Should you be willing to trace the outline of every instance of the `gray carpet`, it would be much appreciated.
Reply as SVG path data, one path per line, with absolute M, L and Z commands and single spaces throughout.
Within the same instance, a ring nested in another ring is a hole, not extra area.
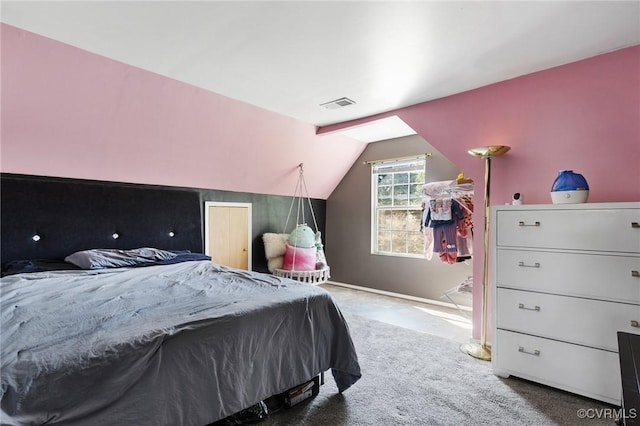
M 294 407 L 271 414 L 261 425 L 493 425 L 613 425 L 613 419 L 578 419 L 578 409 L 617 408 L 595 401 L 518 379 L 501 379 L 491 373 L 490 362 L 477 360 L 461 352 L 457 342 L 353 315 L 346 315 L 361 364 L 363 377 L 342 395 L 338 393 L 330 373 L 325 374 L 325 384 L 321 386 L 319 395 Z

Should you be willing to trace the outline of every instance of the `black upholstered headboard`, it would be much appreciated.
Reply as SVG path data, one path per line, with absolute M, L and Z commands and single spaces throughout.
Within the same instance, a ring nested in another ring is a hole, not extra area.
M 0 177 L 0 232 L 1 236 L 0 259 L 3 263 L 14 260 L 33 259 L 62 259 L 75 251 L 93 248 L 122 248 L 153 247 L 170 250 L 189 250 L 196 252 L 203 252 L 202 202 L 198 191 L 180 188 L 22 175 L 2 173 Z

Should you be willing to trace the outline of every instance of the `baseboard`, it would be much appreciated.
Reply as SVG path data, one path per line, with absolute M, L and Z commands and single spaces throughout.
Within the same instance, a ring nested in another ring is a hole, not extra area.
M 333 281 L 327 281 L 327 284 L 373 293 L 414 301 L 427 304 L 431 304 L 446 307 L 453 309 L 458 309 L 455 305 L 451 303 L 430 299 L 424 298 L 392 292 L 349 284 Z M 460 306 L 460 309 L 466 311 L 471 312 L 473 308 L 465 306 Z

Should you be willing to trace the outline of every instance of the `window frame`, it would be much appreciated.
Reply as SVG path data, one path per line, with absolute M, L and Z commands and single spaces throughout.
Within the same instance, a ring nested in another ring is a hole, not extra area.
M 402 257 L 409 258 L 424 258 L 424 246 L 419 253 L 411 253 L 408 246 L 410 241 L 409 233 L 419 233 L 422 238 L 423 235 L 419 228 L 414 231 L 409 229 L 403 230 L 405 233 L 406 252 L 394 252 L 391 245 L 391 251 L 386 251 L 380 250 L 379 243 L 379 214 L 383 211 L 387 211 L 418 212 L 420 219 L 423 213 L 422 206 L 423 198 L 421 194 L 421 189 L 425 182 L 426 168 L 426 156 L 414 156 L 403 158 L 377 161 L 371 163 L 371 238 L 370 253 L 374 255 Z M 403 173 L 409 173 L 408 180 L 406 183 L 408 203 L 412 200 L 411 193 L 411 172 L 422 172 L 422 182 L 412 183 L 419 185 L 420 191 L 418 204 L 394 205 L 394 188 L 402 184 L 395 184 L 395 175 Z M 385 173 L 393 174 L 393 181 L 389 184 L 392 188 L 391 195 L 391 205 L 380 207 L 378 175 Z M 421 163 L 421 168 L 411 169 L 410 163 Z M 387 166 L 391 170 L 382 172 L 375 170 Z M 400 170 L 404 166 L 408 170 Z M 399 170 L 394 170 L 394 167 Z

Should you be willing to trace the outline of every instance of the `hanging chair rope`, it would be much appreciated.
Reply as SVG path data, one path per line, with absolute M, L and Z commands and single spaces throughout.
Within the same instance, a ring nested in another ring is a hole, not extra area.
M 326 262 L 321 241 L 316 247 L 321 256 L 322 269 L 310 270 L 295 270 L 296 258 L 297 249 L 293 251 L 293 257 L 292 262 L 294 267 L 290 270 L 276 268 L 273 273 L 279 277 L 294 279 L 303 282 L 313 284 L 319 284 L 327 282 L 330 277 L 330 269 Z M 316 238 L 319 238 L 317 222 L 304 177 L 303 163 L 299 163 L 299 175 L 285 225 L 283 230 L 283 234 L 287 234 L 288 225 L 292 215 L 294 205 L 297 201 L 297 210 L 296 215 L 297 225 L 305 224 L 305 207 L 304 198 L 307 199 L 315 230 Z
M 310 211 L 312 216 L 314 227 L 314 231 L 318 232 L 318 227 L 311 200 L 308 194 L 308 191 L 304 177 L 303 163 L 299 163 L 299 175 L 294 192 L 294 194 L 284 228 L 283 233 L 287 233 L 288 224 L 291 217 L 294 204 L 297 202 L 297 208 L 296 217 L 297 225 L 305 223 L 304 202 L 303 198 L 307 199 Z

